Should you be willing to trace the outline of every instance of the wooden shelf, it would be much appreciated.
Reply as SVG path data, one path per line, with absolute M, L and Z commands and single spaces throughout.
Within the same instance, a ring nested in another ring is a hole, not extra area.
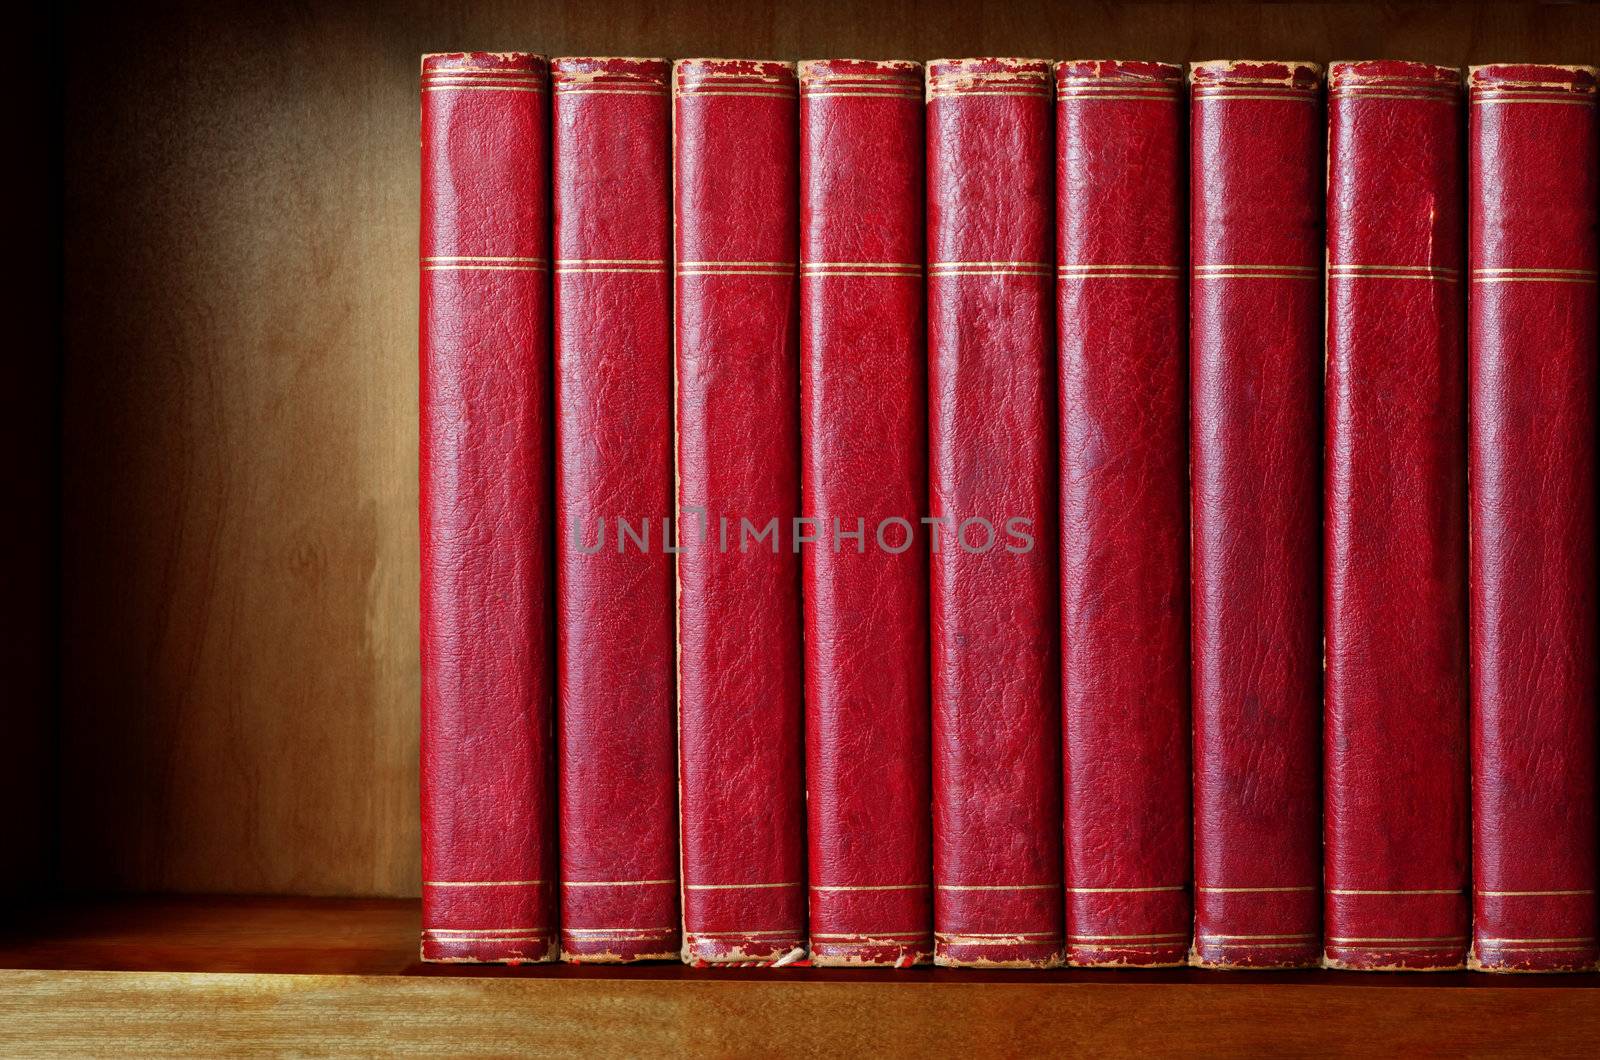
M 624 967 L 424 965 L 415 956 L 420 911 L 415 900 L 155 897 L 81 901 L 22 909 L 0 928 L 0 1054 L 103 1052 L 112 1041 L 138 1052 L 246 1050 L 365 1053 L 404 1048 L 469 1053 L 739 1054 L 780 1050 L 797 1054 L 883 1052 L 951 1057 L 1093 1049 L 1097 1055 L 1237 1054 L 1588 1055 L 1600 1033 L 1600 976 L 1502 977 L 1477 974 L 1219 973 L 1181 969 L 1150 971 L 963 972 L 950 970 L 694 969 L 667 963 Z

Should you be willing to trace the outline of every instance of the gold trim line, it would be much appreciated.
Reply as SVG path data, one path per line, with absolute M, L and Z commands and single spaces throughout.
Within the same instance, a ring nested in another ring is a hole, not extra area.
M 535 879 L 535 880 L 477 881 L 423 881 L 423 887 L 496 887 L 519 886 L 532 886 L 543 885 L 552 881 Z

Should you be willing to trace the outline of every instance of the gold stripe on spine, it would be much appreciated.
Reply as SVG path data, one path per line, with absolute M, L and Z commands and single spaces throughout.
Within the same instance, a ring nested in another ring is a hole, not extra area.
M 936 884 L 935 889 L 945 891 L 995 891 L 1004 892 L 1026 890 L 1059 890 L 1059 884 L 1029 884 L 1007 885 L 952 885 Z
M 1058 276 L 1063 279 L 1088 278 L 1183 278 L 1185 268 L 1174 265 L 1151 265 L 1129 264 L 1093 265 L 1074 264 L 1057 266 Z
M 1197 891 L 1204 893 L 1292 893 L 1311 892 L 1320 889 L 1315 884 L 1305 886 L 1274 886 L 1252 887 L 1219 887 L 1203 886 L 1197 887 Z
M 1197 279 L 1319 279 L 1323 276 L 1321 267 L 1305 266 L 1251 266 L 1243 265 L 1209 266 L 1196 265 L 1192 267 L 1192 276 Z
M 922 939 L 932 935 L 932 931 L 926 929 L 918 931 L 884 932 L 830 933 L 813 933 L 809 936 L 813 939 L 825 940 L 884 939 Z
M 1528 282 L 1580 284 L 1595 284 L 1600 277 L 1600 271 L 1584 269 L 1543 268 L 1484 268 L 1471 270 L 1471 280 L 1474 284 Z
M 1491 945 L 1516 944 L 1591 943 L 1596 940 L 1592 937 L 1529 937 L 1525 938 L 1505 937 L 1491 937 L 1476 939 L 1480 944 Z
M 1577 896 L 1586 896 L 1596 893 L 1591 889 L 1561 889 L 1553 890 L 1512 891 L 1508 890 L 1475 890 L 1476 895 L 1488 897 Z
M 1486 98 L 1478 97 L 1470 100 L 1471 105 L 1476 106 L 1498 104 L 1506 105 L 1513 104 L 1539 104 L 1581 106 L 1590 107 L 1595 105 L 1595 99 L 1580 99 L 1545 97 L 1504 97 Z
M 1187 885 L 1164 885 L 1160 886 L 1130 887 L 1069 887 L 1063 889 L 1068 893 L 1107 893 L 1111 894 L 1132 893 L 1147 893 L 1182 892 L 1187 890 Z
M 1422 101 L 1453 103 L 1457 102 L 1456 98 L 1416 94 L 1398 94 L 1361 93 L 1357 94 L 1336 94 L 1330 98 L 1341 101 L 1372 99 Z
M 813 277 L 838 276 L 920 278 L 923 273 L 923 266 L 919 263 L 827 262 L 804 262 L 800 265 L 802 276 Z
M 1460 275 L 1460 270 L 1436 266 L 1416 266 L 1361 264 L 1331 264 L 1326 267 L 1329 278 L 1346 278 L 1369 277 L 1379 278 L 1436 280 L 1444 282 L 1458 282 Z
M 626 887 L 664 885 L 674 885 L 679 881 L 675 879 L 632 880 L 620 881 L 564 881 L 560 886 L 567 887 Z
M 1459 942 L 1466 941 L 1466 936 L 1462 935 L 1455 936 L 1413 937 L 1328 937 L 1327 941 L 1331 943 L 1426 943 Z
M 783 882 L 781 883 L 722 884 L 685 884 L 683 889 L 696 891 L 715 890 L 763 889 L 772 889 L 802 887 L 806 884 L 802 882 Z
M 938 262 L 929 264 L 928 269 L 930 277 L 951 276 L 1006 276 L 1011 275 L 1047 277 L 1053 274 L 1055 266 L 1042 262 L 971 261 L 967 262 Z
M 479 938 L 487 938 L 506 937 L 506 935 L 534 935 L 549 934 L 549 927 L 423 927 L 422 935 L 472 935 Z
M 801 937 L 803 932 L 787 929 L 763 929 L 744 931 L 689 931 L 685 933 L 691 937 L 700 938 L 736 938 Z
M 497 91 L 531 93 L 538 93 L 543 91 L 542 87 L 493 84 L 439 84 L 429 83 L 422 86 L 423 93 L 460 90 L 465 91 Z
M 1159 100 L 1174 102 L 1181 102 L 1181 96 L 1173 93 L 1111 93 L 1089 92 L 1060 92 L 1056 97 L 1058 101 L 1086 99 L 1124 101 Z
M 423 271 L 498 271 L 521 272 L 543 272 L 547 270 L 545 265 L 489 264 L 423 264 Z
M 1174 932 L 1170 933 L 1120 934 L 1067 934 L 1068 941 L 1083 941 L 1087 942 L 1106 941 L 1137 941 L 1189 939 L 1189 932 Z
M 560 931 L 565 934 L 582 935 L 607 935 L 630 934 L 638 935 L 668 933 L 673 933 L 679 929 L 675 925 L 671 926 L 582 928 L 571 927 L 563 925 Z
M 1253 940 L 1287 940 L 1310 939 L 1317 937 L 1315 933 L 1273 933 L 1269 934 L 1210 934 L 1195 936 L 1208 941 Z
M 876 98 L 922 100 L 922 91 L 882 91 L 817 89 L 819 90 L 807 90 L 802 93 L 802 98 L 808 99 L 827 98 Z
M 1436 889 L 1328 889 L 1325 893 L 1335 896 L 1393 896 L 1422 895 L 1461 895 L 1465 893 L 1465 888 L 1438 888 Z
M 632 86 L 604 87 L 593 85 L 586 85 L 582 87 L 573 87 L 557 84 L 554 90 L 557 95 L 565 96 L 610 94 L 625 95 L 645 95 L 663 97 L 669 93 L 664 86 L 658 87 Z
M 423 886 L 444 888 L 459 887 L 522 887 L 543 885 L 550 881 L 540 880 L 509 880 L 507 881 L 423 881 Z
M 921 884 L 891 885 L 814 885 L 809 889 L 820 892 L 870 892 L 924 890 L 929 888 L 931 884 Z
M 1323 97 L 1317 90 L 1299 90 L 1265 91 L 1253 89 L 1246 91 L 1230 91 L 1213 88 L 1196 89 L 1194 95 L 1194 99 L 1284 99 L 1291 102 L 1316 102 Z

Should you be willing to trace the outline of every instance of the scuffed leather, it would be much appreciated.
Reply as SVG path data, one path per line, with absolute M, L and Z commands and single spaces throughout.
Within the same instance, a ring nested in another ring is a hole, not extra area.
M 1157 62 L 1088 62 L 1057 63 L 1057 216 L 1060 449 L 1061 666 L 1067 958 L 1078 965 L 1171 965 L 1185 961 L 1192 927 L 1187 549 L 1188 544 L 1185 91 L 1182 69 Z
M 1196 920 L 1193 962 L 1210 966 L 1304 966 L 1320 960 L 1320 433 L 1324 158 L 1320 69 L 1307 63 L 1220 62 L 1199 64 L 1192 70 L 1191 167 L 1192 604 Z M 1245 265 L 1277 271 L 1269 278 L 1206 278 L 1207 268 Z
M 816 965 L 911 965 L 932 957 L 932 911 L 926 552 L 919 540 L 897 554 L 878 544 L 878 528 L 889 518 L 918 529 L 927 493 L 923 175 L 925 156 L 921 66 L 917 63 L 829 60 L 801 64 L 801 419 L 803 507 L 819 542 L 804 548 L 805 666 L 811 956 Z M 900 269 L 848 269 L 850 263 L 899 264 Z M 902 531 L 890 527 L 884 539 L 898 550 Z M 861 529 L 864 541 L 843 537 Z
M 557 650 L 562 956 L 568 960 L 619 961 L 677 957 L 680 950 L 677 840 L 674 587 L 673 557 L 661 548 L 660 526 L 671 515 L 673 484 L 669 62 L 660 59 L 562 58 L 552 64 L 556 453 Z M 647 551 L 625 537 L 619 549 L 619 519 L 649 527 Z
M 1465 388 L 1462 99 L 1460 73 L 1454 68 L 1388 60 L 1334 64 L 1329 71 L 1329 120 L 1325 519 L 1325 963 L 1359 969 L 1441 969 L 1464 965 L 1468 928 Z M 1385 266 L 1389 275 L 1360 270 Z
M 474 53 L 427 56 L 423 61 L 420 335 L 421 768 L 423 863 L 423 958 L 444 961 L 542 961 L 554 957 L 556 905 L 551 722 L 550 522 L 548 270 L 526 259 L 548 262 L 548 139 L 545 59 L 532 55 Z M 524 259 L 521 268 L 429 268 L 437 258 Z M 515 89 L 436 87 L 466 81 Z
M 1473 965 L 1495 971 L 1550 971 L 1592 968 L 1597 964 L 1597 683 L 1595 414 L 1596 390 L 1597 147 L 1596 70 L 1589 68 L 1498 64 L 1470 71 L 1469 255 L 1473 278 L 1469 298 L 1472 707 L 1474 898 Z M 1559 270 L 1560 281 L 1482 282 L 1486 270 Z
M 767 962 L 797 958 L 807 942 L 801 674 L 800 560 L 792 548 L 792 519 L 798 514 L 797 111 L 795 71 L 786 63 L 737 60 L 684 60 L 675 64 L 675 133 L 678 468 L 684 550 L 679 557 L 679 711 L 685 939 L 684 959 L 691 962 Z M 740 551 L 741 517 L 760 527 L 777 518 L 777 552 L 765 541 Z M 708 275 L 693 263 L 724 263 L 722 274 Z M 693 508 L 704 509 L 709 526 L 704 539 Z M 721 518 L 729 519 L 729 546 L 721 548 Z
M 1059 685 L 1056 532 L 1056 476 L 1052 305 L 1053 114 L 1050 65 L 1036 59 L 941 60 L 928 64 L 929 442 L 931 515 L 951 522 L 931 560 L 934 843 L 936 962 L 943 965 L 1038 966 L 1059 963 L 1062 947 Z M 1008 518 L 1032 519 L 1033 550 L 1016 554 L 1000 544 L 983 554 L 963 552 L 954 538 L 957 525 L 980 516 L 1000 525 Z M 941 275 L 940 264 L 982 262 L 1043 268 L 1013 275 Z

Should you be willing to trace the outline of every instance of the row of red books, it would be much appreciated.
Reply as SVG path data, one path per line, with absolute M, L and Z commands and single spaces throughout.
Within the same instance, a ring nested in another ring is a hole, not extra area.
M 463 961 L 583 961 L 1036 967 L 1058 964 L 1548 971 L 1597 964 L 1596 611 L 1597 111 L 1594 69 L 1520 65 L 1452 69 L 1401 61 L 1299 62 L 1153 62 L 640 60 L 467 53 L 422 61 L 421 462 L 424 958 Z

